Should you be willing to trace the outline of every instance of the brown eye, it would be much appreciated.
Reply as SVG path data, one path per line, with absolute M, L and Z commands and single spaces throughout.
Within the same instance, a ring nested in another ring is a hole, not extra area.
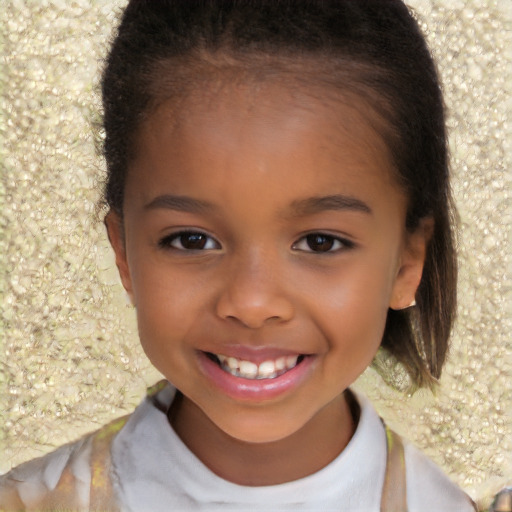
M 295 250 L 313 253 L 333 253 L 354 247 L 354 243 L 350 241 L 324 233 L 311 233 L 297 241 L 292 248 Z
M 313 234 L 306 237 L 306 242 L 308 246 L 312 251 L 317 252 L 326 252 L 331 250 L 334 246 L 336 241 L 333 237 L 321 234 Z
M 171 248 L 184 251 L 199 251 L 215 249 L 219 249 L 219 244 L 214 239 L 203 233 L 199 232 L 181 232 L 169 236 L 160 241 L 159 246 L 166 248 Z

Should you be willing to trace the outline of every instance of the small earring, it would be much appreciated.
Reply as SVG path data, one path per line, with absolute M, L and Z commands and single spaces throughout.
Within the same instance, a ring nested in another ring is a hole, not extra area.
M 403 310 L 416 306 L 416 301 L 414 298 L 413 300 L 410 304 L 406 306 L 401 308 L 397 308 L 396 310 Z
M 125 296 L 127 304 L 133 307 L 135 307 L 134 299 L 133 298 L 129 293 L 125 291 Z

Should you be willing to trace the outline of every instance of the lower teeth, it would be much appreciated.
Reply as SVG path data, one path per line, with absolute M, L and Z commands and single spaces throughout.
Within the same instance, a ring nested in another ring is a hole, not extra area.
M 254 380 L 271 379 L 275 378 L 287 372 L 289 370 L 283 370 L 267 375 L 262 375 L 250 376 L 242 374 L 237 370 L 233 370 L 226 366 L 221 366 L 222 369 L 228 373 L 234 376 L 250 380 Z
M 225 366 L 220 366 L 223 370 L 232 375 L 237 377 L 252 380 L 272 379 L 284 374 L 287 370 L 282 370 L 269 375 L 263 375 L 249 376 L 242 374 L 237 370 L 233 370 Z

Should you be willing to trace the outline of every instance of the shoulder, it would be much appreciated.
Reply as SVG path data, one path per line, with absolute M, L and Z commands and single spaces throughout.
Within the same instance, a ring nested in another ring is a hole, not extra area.
M 43 511 L 66 510 L 88 510 L 91 506 L 109 511 L 113 506 L 114 500 L 112 492 L 109 473 L 110 469 L 110 447 L 112 440 L 125 424 L 128 417 L 122 417 L 87 435 L 77 441 L 65 445 L 46 455 L 21 464 L 0 477 L 0 511 L 39 510 Z
M 429 512 L 433 510 L 451 510 L 459 512 L 472 512 L 476 510 L 472 501 L 460 488 L 449 479 L 437 465 L 412 445 L 406 442 L 404 445 L 406 468 L 407 501 L 411 510 Z
M 155 407 L 160 406 L 156 399 L 161 395 L 165 395 L 165 389 L 169 387 L 167 382 L 163 381 L 148 389 L 148 396 L 133 414 L 119 418 L 74 442 L 62 446 L 47 455 L 31 460 L 16 467 L 4 475 L 0 475 L 0 511 L 38 510 L 43 511 L 68 510 L 116 510 L 111 478 L 111 448 L 113 441 L 133 416 L 137 416 L 147 403 L 151 402 Z
M 88 490 L 90 482 L 89 460 L 91 448 L 91 436 L 86 436 L 78 441 L 65 445 L 46 455 L 21 464 L 4 475 L 0 476 L 0 510 L 50 509 L 63 502 L 68 508 L 75 509 L 84 505 L 81 497 L 88 499 Z M 54 501 L 58 497 L 59 502 Z
M 403 454 L 400 459 L 405 459 L 405 482 L 408 509 L 415 512 L 450 511 L 463 512 L 474 512 L 476 509 L 470 498 L 455 484 L 448 478 L 438 466 L 419 450 L 398 435 L 399 444 L 403 444 Z M 372 464 L 376 463 L 375 458 L 382 458 L 383 467 L 382 472 L 390 470 L 386 466 L 385 458 L 386 451 L 390 448 L 388 439 L 385 433 L 386 428 L 369 400 L 359 392 L 354 393 L 361 410 L 361 419 L 356 434 L 365 427 L 365 439 L 366 443 L 372 442 L 372 450 L 375 454 Z M 383 481 L 376 480 L 375 485 L 383 487 Z M 378 450 L 374 443 L 378 442 Z

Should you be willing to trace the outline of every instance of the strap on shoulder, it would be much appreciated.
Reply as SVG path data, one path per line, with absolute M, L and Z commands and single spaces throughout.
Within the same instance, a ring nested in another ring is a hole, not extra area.
M 130 415 L 119 418 L 106 425 L 94 434 L 92 442 L 92 448 L 90 461 L 91 471 L 90 504 L 89 511 L 116 512 L 119 510 L 115 500 L 110 472 L 111 466 L 111 450 L 113 441 L 115 437 L 121 430 L 129 419 Z M 159 392 L 168 385 L 168 381 L 162 380 L 147 390 L 147 396 L 154 399 Z
M 77 479 L 73 471 L 74 463 L 84 457 L 89 458 L 89 450 L 92 446 L 92 435 L 87 435 L 80 440 L 70 444 L 66 459 L 57 483 L 54 488 L 50 489 L 42 482 L 43 478 L 42 474 L 53 454 L 25 463 L 29 466 L 38 460 L 42 461 L 46 458 L 46 462 L 42 462 L 43 470 L 39 465 L 39 470 L 34 473 L 40 483 L 41 489 L 37 496 L 32 496 L 26 500 L 22 499 L 19 490 L 25 481 L 30 481 L 30 478 L 18 480 L 15 475 L 11 477 L 7 475 L 5 479 L 6 485 L 0 485 L 0 511 L 15 511 L 36 510 L 42 512 L 73 511 L 83 511 L 87 506 L 80 497 L 78 491 Z
M 381 504 L 381 512 L 407 512 L 406 483 L 406 476 L 404 446 L 401 437 L 384 424 L 386 433 L 387 449 L 387 459 L 385 476 L 382 493 Z
M 90 511 L 117 512 L 118 508 L 115 501 L 110 474 L 111 458 L 111 446 L 114 438 L 126 423 L 129 417 L 129 415 L 117 419 L 100 429 L 93 437 L 90 463 L 91 469 Z

